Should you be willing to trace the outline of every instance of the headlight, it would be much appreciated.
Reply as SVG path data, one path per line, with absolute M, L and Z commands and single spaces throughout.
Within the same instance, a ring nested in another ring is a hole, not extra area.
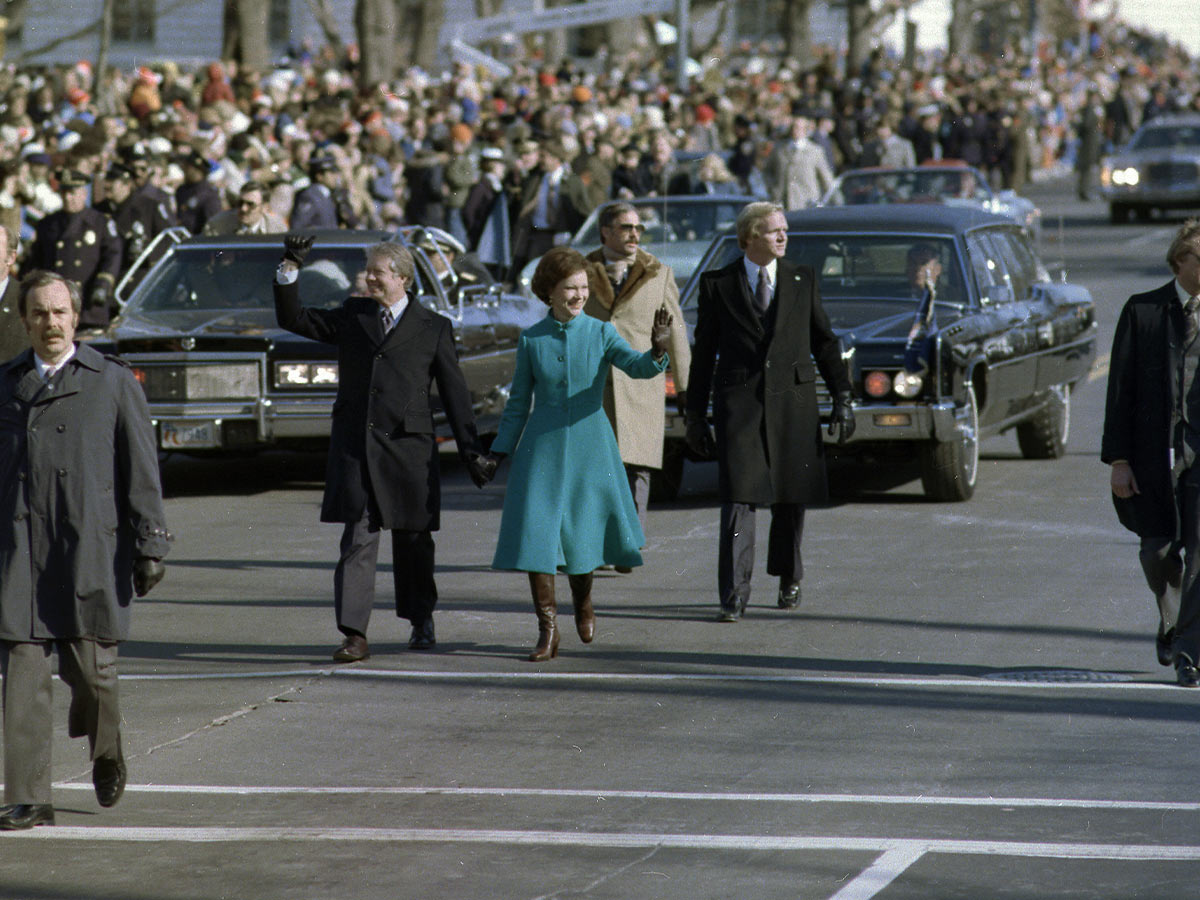
M 896 375 L 893 381 L 893 390 L 900 396 L 907 399 L 911 399 L 917 396 L 920 392 L 923 385 L 923 379 L 921 375 L 900 371 Z
M 1120 186 L 1136 186 L 1139 182 L 1139 175 L 1137 167 L 1130 167 L 1114 169 L 1112 173 L 1112 184 Z
M 338 382 L 338 368 L 336 363 L 277 362 L 274 366 L 274 383 L 277 388 L 294 388 L 336 386 Z

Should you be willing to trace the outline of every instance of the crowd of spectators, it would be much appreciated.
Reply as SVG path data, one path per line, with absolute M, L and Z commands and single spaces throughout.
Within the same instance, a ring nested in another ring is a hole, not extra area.
M 199 233 L 223 208 L 235 212 L 248 184 L 274 227 L 296 222 L 300 196 L 315 183 L 327 184 L 337 224 L 388 229 L 404 223 L 443 227 L 472 251 L 486 240 L 493 270 L 503 273 L 545 233 L 569 231 L 605 199 L 657 193 L 729 191 L 778 196 L 773 158 L 800 133 L 820 148 L 830 170 L 935 158 L 960 159 L 984 169 L 997 186 L 1019 189 L 1036 173 L 1074 166 L 1077 147 L 1089 153 L 1124 140 L 1141 121 L 1170 110 L 1200 110 L 1197 68 L 1180 50 L 1124 34 L 1077 48 L 1044 45 L 1033 58 L 1015 51 L 984 59 L 927 54 L 907 68 L 882 48 L 848 78 L 832 52 L 796 61 L 745 47 L 730 55 L 711 54 L 682 93 L 663 59 L 637 54 L 600 63 L 528 61 L 503 78 L 464 64 L 435 75 L 413 68 L 391 82 L 360 88 L 352 63 L 339 63 L 334 52 L 295 52 L 268 71 L 253 71 L 224 60 L 191 70 L 170 62 L 96 76 L 89 64 L 0 69 L 0 225 L 20 235 L 23 258 L 41 220 L 63 206 L 58 174 L 67 170 L 91 178 L 90 204 L 112 206 L 131 170 L 164 192 L 176 221 Z M 487 225 L 502 221 L 508 232 L 499 240 Z M 563 215 L 547 214 L 548 191 Z

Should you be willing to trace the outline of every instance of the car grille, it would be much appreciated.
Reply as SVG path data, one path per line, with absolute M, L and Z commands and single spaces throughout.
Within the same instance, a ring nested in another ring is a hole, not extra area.
M 255 362 L 233 364 L 133 364 L 133 372 L 144 389 L 148 402 L 162 402 L 193 400 L 218 400 L 251 399 L 259 397 L 259 367 Z
M 1191 162 L 1162 162 L 1149 164 L 1147 171 L 1148 182 L 1154 186 L 1168 186 L 1176 182 L 1197 180 L 1200 176 L 1200 167 Z

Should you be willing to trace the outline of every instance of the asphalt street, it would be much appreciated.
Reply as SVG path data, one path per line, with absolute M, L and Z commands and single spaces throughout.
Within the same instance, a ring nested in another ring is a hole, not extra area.
M 504 482 L 476 491 L 452 456 L 445 458 L 436 653 L 407 651 L 407 627 L 391 613 L 391 566 L 381 566 L 369 661 L 335 667 L 331 585 L 339 527 L 317 523 L 323 462 L 315 456 L 267 454 L 251 460 L 166 462 L 167 516 L 177 539 L 165 581 L 135 609 L 133 639 L 122 647 L 122 703 L 130 785 L 117 808 L 101 811 L 92 792 L 85 746 L 66 737 L 66 688 L 56 683 L 55 826 L 0 837 L 0 897 L 30 900 L 176 900 L 180 898 L 589 898 L 847 900 L 1181 898 L 1200 885 L 1200 692 L 1181 689 L 1154 658 L 1155 609 L 1138 570 L 1136 539 L 1117 524 L 1098 453 L 1108 348 L 1117 312 L 1127 296 L 1167 281 L 1164 253 L 1180 218 L 1112 227 L 1102 204 L 1076 202 L 1065 180 L 1030 190 L 1046 214 L 1043 256 L 1094 291 L 1101 325 L 1101 359 L 1074 396 L 1069 454 L 1059 461 L 1023 461 L 1012 435 L 987 441 L 975 498 L 963 504 L 926 503 L 913 472 L 886 479 L 858 468 L 837 472 L 835 502 L 808 514 L 802 608 L 781 612 L 761 558 L 747 617 L 733 626 L 715 622 L 717 508 L 713 465 L 688 466 L 681 500 L 652 510 L 644 568 L 596 576 L 597 641 L 583 647 L 567 624 L 558 660 L 542 666 L 524 661 L 537 633 L 524 575 L 490 571 Z

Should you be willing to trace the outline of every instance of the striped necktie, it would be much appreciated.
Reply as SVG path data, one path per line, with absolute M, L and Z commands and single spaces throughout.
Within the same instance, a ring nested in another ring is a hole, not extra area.
M 394 323 L 394 318 L 390 309 L 386 306 L 381 309 L 381 315 L 383 331 L 385 335 L 389 333 Z

